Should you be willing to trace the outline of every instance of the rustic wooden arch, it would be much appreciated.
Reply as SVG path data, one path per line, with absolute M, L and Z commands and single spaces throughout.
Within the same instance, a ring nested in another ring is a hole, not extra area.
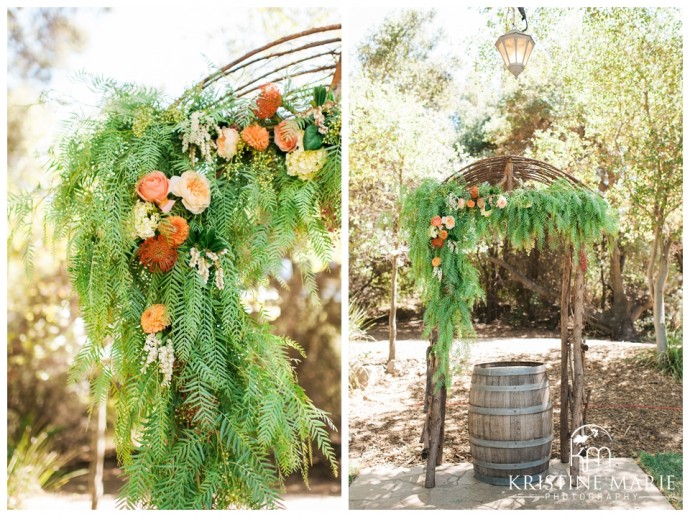
M 330 87 L 337 96 L 340 92 L 341 76 L 341 23 L 326 26 L 317 27 L 283 37 L 252 50 L 220 68 L 196 84 L 196 89 L 205 89 L 226 78 L 231 78 L 233 83 L 233 96 L 243 97 L 257 91 L 261 85 L 270 82 L 277 83 L 298 77 L 306 78 L 309 84 L 320 84 L 330 79 Z
M 571 431 L 577 429 L 585 423 L 588 396 L 585 395 L 585 381 L 584 370 L 586 346 L 583 337 L 584 293 L 584 270 L 580 263 L 584 250 L 578 250 L 578 263 L 572 280 L 573 260 L 572 246 L 564 251 L 561 293 L 561 331 L 560 448 L 560 457 L 562 464 L 571 461 L 570 441 Z M 508 155 L 489 158 L 477 161 L 462 169 L 448 178 L 446 182 L 457 182 L 468 185 L 477 185 L 485 182 L 499 186 L 507 193 L 518 186 L 528 186 L 532 184 L 551 184 L 559 180 L 564 180 L 575 188 L 586 189 L 585 185 L 569 174 L 541 161 L 529 158 Z M 438 337 L 434 330 L 427 351 L 427 372 L 425 406 L 426 418 L 421 440 L 423 444 L 423 455 L 427 460 L 425 488 L 435 487 L 435 468 L 442 463 L 445 420 L 446 392 L 445 384 L 435 390 L 433 378 L 439 366 L 439 361 L 433 352 Z M 572 479 L 576 480 L 579 473 L 579 459 L 574 457 L 570 473 Z

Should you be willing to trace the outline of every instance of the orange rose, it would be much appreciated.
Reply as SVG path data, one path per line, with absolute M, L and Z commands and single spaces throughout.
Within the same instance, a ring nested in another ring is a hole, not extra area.
M 439 248 L 443 247 L 444 243 L 444 241 L 442 238 L 438 237 L 431 241 L 432 246 L 435 248 Z
M 444 240 L 447 239 L 448 235 L 448 232 L 445 230 L 441 230 L 439 233 L 439 237 Z
M 278 125 L 274 130 L 274 140 L 277 146 L 284 152 L 292 152 L 297 146 L 298 140 L 300 136 L 300 132 L 299 129 L 294 121 L 288 121 L 284 120 L 278 124 Z
M 475 204 L 475 202 L 471 199 L 466 202 L 466 206 L 469 208 L 474 208 Z
M 470 194 L 473 199 L 477 199 L 479 195 L 479 190 L 477 186 L 473 186 L 470 190 Z
M 433 226 L 440 227 L 442 224 L 442 218 L 439 216 L 437 215 L 432 218 L 431 223 Z
M 432 266 L 434 267 L 438 267 L 440 266 L 442 262 L 440 257 L 434 257 L 432 260 Z
M 154 202 L 159 204 L 164 204 L 167 200 L 167 196 L 169 192 L 169 181 L 163 172 L 154 170 L 141 178 L 136 185 L 136 191 L 140 198 L 148 202 Z

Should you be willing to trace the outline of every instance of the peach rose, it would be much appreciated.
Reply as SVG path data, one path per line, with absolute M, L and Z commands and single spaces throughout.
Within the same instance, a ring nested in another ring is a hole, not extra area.
M 453 229 L 455 225 L 455 221 L 454 217 L 449 215 L 442 218 L 442 222 L 446 227 L 448 229 Z
M 139 197 L 145 201 L 158 203 L 160 205 L 168 201 L 167 196 L 169 192 L 170 182 L 163 172 L 154 170 L 141 178 L 136 185 L 136 190 Z
M 442 224 L 442 218 L 439 216 L 437 215 L 433 217 L 431 221 L 431 225 L 438 227 L 440 227 Z
M 475 200 L 474 202 L 471 198 L 470 200 L 467 200 L 466 205 L 469 208 L 474 208 L 475 204 Z
M 441 258 L 439 257 L 434 257 L 432 260 L 432 266 L 435 267 L 439 267 L 441 264 Z
M 457 205 L 458 209 L 462 209 L 465 207 L 465 203 L 466 203 L 464 198 L 459 198 L 457 202 Z
M 226 127 L 221 129 L 221 131 L 216 141 L 218 155 L 228 160 L 235 156 L 237 150 L 237 146 L 240 139 L 240 135 L 236 129 Z
M 294 121 L 290 121 L 284 120 L 278 124 L 274 130 L 274 141 L 281 151 L 286 152 L 292 152 L 297 146 L 300 135 L 299 129 Z
M 174 195 L 182 198 L 182 202 L 185 207 L 194 214 L 201 214 L 210 204 L 210 182 L 205 176 L 201 175 L 195 171 L 191 170 L 185 172 L 180 176 L 173 176 L 170 180 L 170 190 Z
M 479 208 L 482 209 L 485 207 L 486 202 L 484 198 L 479 198 L 476 203 Z
M 498 199 L 496 205 L 497 207 L 501 209 L 505 207 L 507 205 L 507 201 L 505 197 L 502 194 Z
M 448 236 L 448 232 L 445 230 L 441 230 L 438 235 L 441 239 L 446 240 Z

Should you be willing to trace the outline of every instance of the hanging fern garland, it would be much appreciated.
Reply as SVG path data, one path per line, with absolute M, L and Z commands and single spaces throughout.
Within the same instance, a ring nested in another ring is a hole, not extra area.
M 435 381 L 437 385 L 450 384 L 449 355 L 454 337 L 464 342 L 473 338 L 472 307 L 484 294 L 479 283 L 479 272 L 465 254 L 477 248 L 481 240 L 490 235 L 507 240 L 517 249 L 531 250 L 536 246 L 541 248 L 548 238 L 551 246 L 571 245 L 576 249 L 600 239 L 602 233 L 614 233 L 616 222 L 608 204 L 601 196 L 583 188 L 576 188 L 561 179 L 542 189 L 520 188 L 505 194 L 500 188 L 487 183 L 469 186 L 462 183 L 427 180 L 406 197 L 403 213 L 403 222 L 409 245 L 412 272 L 426 308 L 424 319 L 426 337 L 435 329 L 439 330 L 435 349 L 441 361 Z
M 314 442 L 336 471 L 336 457 L 328 437 L 333 425 L 326 414 L 314 406 L 298 384 L 288 353 L 298 345 L 273 334 L 269 325 L 247 313 L 241 295 L 280 273 L 282 261 L 287 255 L 314 256 L 326 264 L 333 253 L 333 228 L 340 225 L 340 107 L 323 86 L 313 89 L 309 105 L 284 105 L 281 99 L 305 99 L 305 92 L 280 91 L 276 85 L 266 85 L 252 102 L 237 99 L 229 92 L 192 91 L 169 108 L 155 91 L 100 81 L 105 99 L 100 117 L 84 120 L 64 138 L 53 167 L 60 177 L 48 218 L 69 241 L 69 271 L 79 299 L 88 337 L 71 371 L 74 381 L 91 374 L 94 400 L 102 402 L 112 394 L 117 409 L 116 446 L 127 480 L 119 498 L 128 508 L 189 509 L 260 508 L 277 506 L 283 478 L 298 470 L 306 477 Z M 293 133 L 276 135 L 288 124 Z

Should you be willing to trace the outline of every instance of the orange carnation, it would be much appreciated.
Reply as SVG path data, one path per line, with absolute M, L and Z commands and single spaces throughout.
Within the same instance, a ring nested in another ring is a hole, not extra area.
M 269 132 L 263 127 L 255 124 L 247 127 L 241 132 L 242 139 L 252 148 L 259 151 L 265 151 L 269 144 Z
M 431 221 L 431 225 L 438 227 L 440 227 L 442 224 L 442 218 L 438 215 L 437 215 L 433 217 Z
M 445 230 L 441 230 L 438 235 L 439 235 L 440 238 L 444 240 L 447 239 L 448 235 L 448 232 Z
M 273 117 L 277 110 L 282 104 L 282 97 L 278 88 L 274 83 L 268 83 L 259 87 L 261 92 L 256 100 L 257 109 L 253 113 L 260 119 L 264 119 Z
M 473 199 L 477 199 L 479 195 L 479 190 L 477 186 L 473 186 L 470 190 L 470 194 L 472 198 Z
M 186 240 L 189 234 L 189 226 L 186 220 L 179 216 L 172 216 L 164 219 L 159 226 L 158 229 L 160 233 L 172 247 L 178 247 Z
M 169 271 L 173 267 L 177 260 L 178 256 L 177 251 L 167 243 L 166 237 L 160 236 L 147 238 L 139 247 L 138 251 L 139 261 L 143 265 L 150 271 L 156 273 L 163 273 Z
M 165 304 L 155 304 L 150 306 L 142 313 L 141 320 L 141 324 L 142 328 L 146 334 L 156 333 L 161 331 L 171 324 L 166 308 Z
M 442 238 L 438 237 L 431 241 L 432 246 L 435 248 L 439 248 L 443 247 L 444 243 L 444 241 Z
M 440 266 L 442 262 L 440 257 L 434 257 L 432 260 L 432 266 L 434 267 L 438 267 Z
M 466 202 L 466 206 L 469 208 L 474 208 L 475 204 L 475 202 L 471 199 Z

